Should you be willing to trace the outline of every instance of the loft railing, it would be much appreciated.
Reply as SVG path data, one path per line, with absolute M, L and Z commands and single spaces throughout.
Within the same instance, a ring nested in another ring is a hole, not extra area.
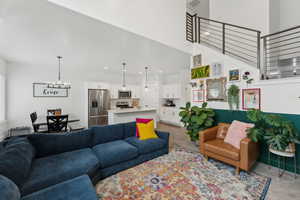
M 263 67 L 263 77 L 266 79 L 282 78 L 300 76 L 300 70 L 299 66 L 300 62 L 300 25 L 295 27 L 291 28 L 278 32 L 272 34 L 266 35 L 262 37 L 264 50 L 264 54 L 263 58 L 264 62 Z
M 233 56 L 249 64 L 257 66 L 260 70 L 261 52 L 260 41 L 261 35 L 260 31 L 240 26 L 200 17 L 186 13 L 186 39 L 191 42 L 204 44 L 214 48 L 220 51 L 224 54 Z

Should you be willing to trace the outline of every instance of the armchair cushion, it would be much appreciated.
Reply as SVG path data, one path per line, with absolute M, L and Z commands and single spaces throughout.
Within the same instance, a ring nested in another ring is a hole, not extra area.
M 218 139 L 222 139 L 224 140 L 227 134 L 228 130 L 230 126 L 230 124 L 224 123 L 219 123 L 218 125 L 218 129 L 216 138 Z
M 239 161 L 240 159 L 240 153 L 239 149 L 236 148 L 231 145 L 224 142 L 224 141 L 220 139 L 216 139 L 214 140 L 210 140 L 206 142 L 205 141 L 204 147 L 205 145 L 205 151 L 208 151 L 219 155 L 233 160 Z

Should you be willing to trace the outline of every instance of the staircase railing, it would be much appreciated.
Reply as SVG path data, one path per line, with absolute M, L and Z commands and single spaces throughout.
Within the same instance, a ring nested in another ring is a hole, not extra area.
M 263 76 L 265 79 L 280 78 L 300 76 L 300 70 L 299 66 L 300 62 L 300 26 L 296 26 L 288 29 L 264 36 L 262 37 L 264 50 L 264 55 Z
M 260 31 L 232 24 L 222 22 L 201 17 L 187 13 L 186 16 L 186 39 L 191 42 L 196 43 L 200 43 L 214 48 L 220 51 L 224 54 L 230 55 L 239 59 L 249 64 L 257 66 L 260 70 L 261 56 L 261 48 L 260 43 L 261 33 Z

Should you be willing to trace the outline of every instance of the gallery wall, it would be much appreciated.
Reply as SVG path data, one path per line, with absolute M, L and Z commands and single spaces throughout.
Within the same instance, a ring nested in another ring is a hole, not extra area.
M 247 85 L 245 81 L 242 80 L 238 82 L 228 83 L 227 88 L 232 84 L 238 85 L 240 89 L 253 88 L 261 88 L 261 109 L 266 112 L 279 113 L 296 114 L 300 114 L 300 79 L 295 79 L 277 80 L 273 80 L 259 81 L 259 75 L 258 70 L 254 67 L 232 58 L 202 45 L 195 45 L 193 52 L 193 56 L 194 55 L 202 54 L 202 65 L 210 65 L 216 62 L 221 63 L 224 67 L 223 76 L 228 77 L 228 71 L 231 69 L 240 69 L 240 72 L 249 71 L 252 75 L 251 77 L 255 79 L 252 84 Z M 208 101 L 209 107 L 219 109 L 229 109 L 228 102 Z M 240 92 L 240 110 L 242 110 L 242 96 Z M 194 105 L 202 105 L 199 103 L 194 103 Z

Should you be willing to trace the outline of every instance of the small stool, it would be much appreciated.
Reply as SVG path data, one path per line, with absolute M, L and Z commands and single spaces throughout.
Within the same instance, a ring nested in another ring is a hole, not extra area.
M 294 160 L 294 168 L 295 180 L 297 177 L 297 164 L 296 157 L 295 144 L 292 144 L 290 150 L 292 151 L 282 151 L 276 150 L 270 147 L 269 146 L 268 162 L 269 166 L 271 164 L 270 161 L 271 153 L 275 155 L 277 155 L 278 159 L 278 168 L 279 170 L 278 177 L 281 177 L 284 173 L 285 172 L 286 158 L 293 158 Z M 283 158 L 283 170 L 280 170 L 281 162 L 281 158 Z

